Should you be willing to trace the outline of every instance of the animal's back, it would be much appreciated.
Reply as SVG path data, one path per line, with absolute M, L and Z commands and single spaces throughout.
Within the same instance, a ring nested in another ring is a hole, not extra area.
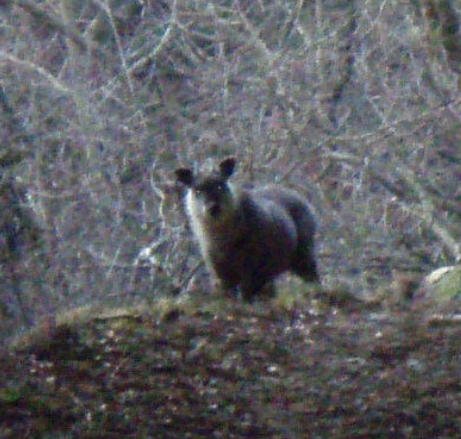
M 316 229 L 316 223 L 309 203 L 305 198 L 295 191 L 279 185 L 270 185 L 252 190 L 254 198 L 258 199 L 271 201 L 276 204 L 283 207 L 289 214 L 297 226 L 298 232 L 312 239 Z
M 316 262 L 314 244 L 314 237 L 316 230 L 316 222 L 309 203 L 305 198 L 295 191 L 279 185 L 271 185 L 254 190 L 254 196 L 258 199 L 269 200 L 284 208 L 295 225 L 297 237 L 296 248 L 292 256 L 290 269 L 307 281 L 319 281 Z

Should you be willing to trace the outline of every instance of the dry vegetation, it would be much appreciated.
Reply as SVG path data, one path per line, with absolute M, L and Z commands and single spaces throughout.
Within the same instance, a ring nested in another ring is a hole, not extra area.
M 461 435 L 460 325 L 446 327 L 430 324 L 414 313 L 347 312 L 337 308 L 307 308 L 305 299 L 291 309 L 275 304 L 262 304 L 257 308 L 243 304 L 166 301 L 152 314 L 140 309 L 112 312 L 88 310 L 53 329 L 40 328 L 16 346 L 16 350 L 4 353 L 0 370 L 5 380 L 0 388 L 0 437 L 80 438 L 271 438 L 276 439 L 299 438 L 453 438 Z
M 0 51 L 2 136 L 1 167 L 3 181 L 12 182 L 25 194 L 18 203 L 31 209 L 42 232 L 39 247 L 20 229 L 19 244 L 12 250 L 16 283 L 1 298 L 4 313 L 17 324 L 71 305 L 100 301 L 122 304 L 189 289 L 189 279 L 198 255 L 186 236 L 185 221 L 178 208 L 179 190 L 172 182 L 172 171 L 177 165 L 235 154 L 240 158 L 242 176 L 259 181 L 280 181 L 298 188 L 312 200 L 321 222 L 319 255 L 325 282 L 348 281 L 358 293 L 371 293 L 390 280 L 393 271 L 422 273 L 460 259 L 460 127 L 458 12 L 450 1 L 352 1 L 348 2 L 258 1 L 54 1 L 33 2 L 26 0 L 1 3 Z M 17 291 L 21 290 L 22 304 L 18 307 Z M 5 195 L 2 206 L 12 206 Z
M 222 426 L 222 437 L 318 437 L 382 437 L 393 430 L 396 437 L 460 437 L 458 328 L 431 328 L 427 320 L 407 326 L 415 310 L 402 312 L 395 304 L 377 311 L 330 308 L 311 315 L 308 299 L 298 302 L 295 315 L 291 304 L 257 304 L 253 307 L 217 301 L 213 312 L 192 304 L 161 318 L 129 313 L 125 320 L 89 318 L 87 325 L 54 326 L 60 311 L 84 305 L 119 307 L 137 305 L 158 307 L 161 300 L 181 301 L 208 289 L 196 247 L 190 240 L 172 171 L 177 166 L 235 154 L 239 159 L 241 177 L 258 182 L 279 181 L 296 188 L 311 199 L 320 221 L 318 252 L 323 283 L 333 292 L 345 286 L 359 297 L 383 297 L 397 290 L 411 297 L 413 279 L 440 266 L 457 264 L 461 259 L 461 80 L 460 5 L 452 0 L 323 0 L 42 0 L 0 0 L 0 230 L 0 332 L 4 339 L 44 318 L 46 347 L 5 354 L 5 387 L 0 392 L 0 411 L 13 418 L 1 434 L 58 437 L 50 418 L 62 417 L 61 437 L 117 437 L 121 435 L 145 434 L 161 427 L 165 437 L 186 437 L 167 428 L 190 425 L 191 437 L 208 437 Z M 304 288 L 288 280 L 280 289 L 296 296 Z M 31 422 L 20 427 L 15 421 L 26 415 Z

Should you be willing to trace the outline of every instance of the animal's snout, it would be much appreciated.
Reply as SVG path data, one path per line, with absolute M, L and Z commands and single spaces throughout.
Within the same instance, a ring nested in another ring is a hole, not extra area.
M 214 202 L 209 205 L 208 210 L 211 216 L 215 218 L 218 216 L 219 216 L 221 209 L 219 203 Z

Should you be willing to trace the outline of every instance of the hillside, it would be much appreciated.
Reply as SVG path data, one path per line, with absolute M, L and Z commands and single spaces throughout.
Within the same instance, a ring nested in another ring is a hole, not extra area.
M 0 438 L 279 438 L 461 438 L 461 401 L 459 301 L 461 297 L 461 2 L 453 0 L 90 0 L 0 0 Z M 332 293 L 326 301 L 298 293 L 310 289 L 288 275 L 279 279 L 280 295 L 271 302 L 248 305 L 212 296 L 208 276 L 184 213 L 184 190 L 175 179 L 174 169 L 215 163 L 234 155 L 238 163 L 233 182 L 249 187 L 277 183 L 296 190 L 310 202 L 318 224 L 315 249 L 323 292 L 353 292 L 357 302 Z M 434 282 L 419 282 L 436 272 Z
M 435 325 L 420 312 L 377 309 L 346 310 L 307 301 L 282 305 L 280 301 L 251 305 L 208 301 L 161 302 L 155 310 L 88 310 L 72 312 L 53 328 L 45 326 L 17 342 L 14 349 L 3 353 L 0 399 L 0 437 L 89 438 L 151 437 L 156 438 L 326 438 L 453 438 L 461 435 L 460 375 L 461 329 L 458 325 Z

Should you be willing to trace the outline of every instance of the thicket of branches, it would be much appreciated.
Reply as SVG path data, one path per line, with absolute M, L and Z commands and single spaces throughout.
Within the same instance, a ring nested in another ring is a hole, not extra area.
M 190 274 L 198 259 L 178 207 L 179 193 L 171 172 L 177 165 L 235 154 L 239 158 L 241 175 L 256 181 L 279 181 L 293 186 L 311 198 L 320 219 L 319 260 L 325 282 L 346 277 L 362 289 L 371 291 L 381 283 L 387 283 L 393 270 L 422 272 L 460 259 L 461 213 L 461 97 L 459 92 L 461 60 L 458 5 L 449 0 L 378 1 L 228 0 L 46 0 L 0 2 L 0 59 L 2 148 L 0 158 L 2 182 L 12 182 L 22 193 L 15 205 L 32 210 L 40 235 L 39 244 L 28 245 L 28 235 L 12 250 L 7 244 L 8 226 L 2 226 L 2 241 L 7 257 L 2 263 L 3 288 L 0 307 L 9 328 L 40 315 L 53 313 L 57 308 L 93 302 L 129 303 L 190 288 Z M 7 196 L 1 207 L 2 225 L 12 205 Z

